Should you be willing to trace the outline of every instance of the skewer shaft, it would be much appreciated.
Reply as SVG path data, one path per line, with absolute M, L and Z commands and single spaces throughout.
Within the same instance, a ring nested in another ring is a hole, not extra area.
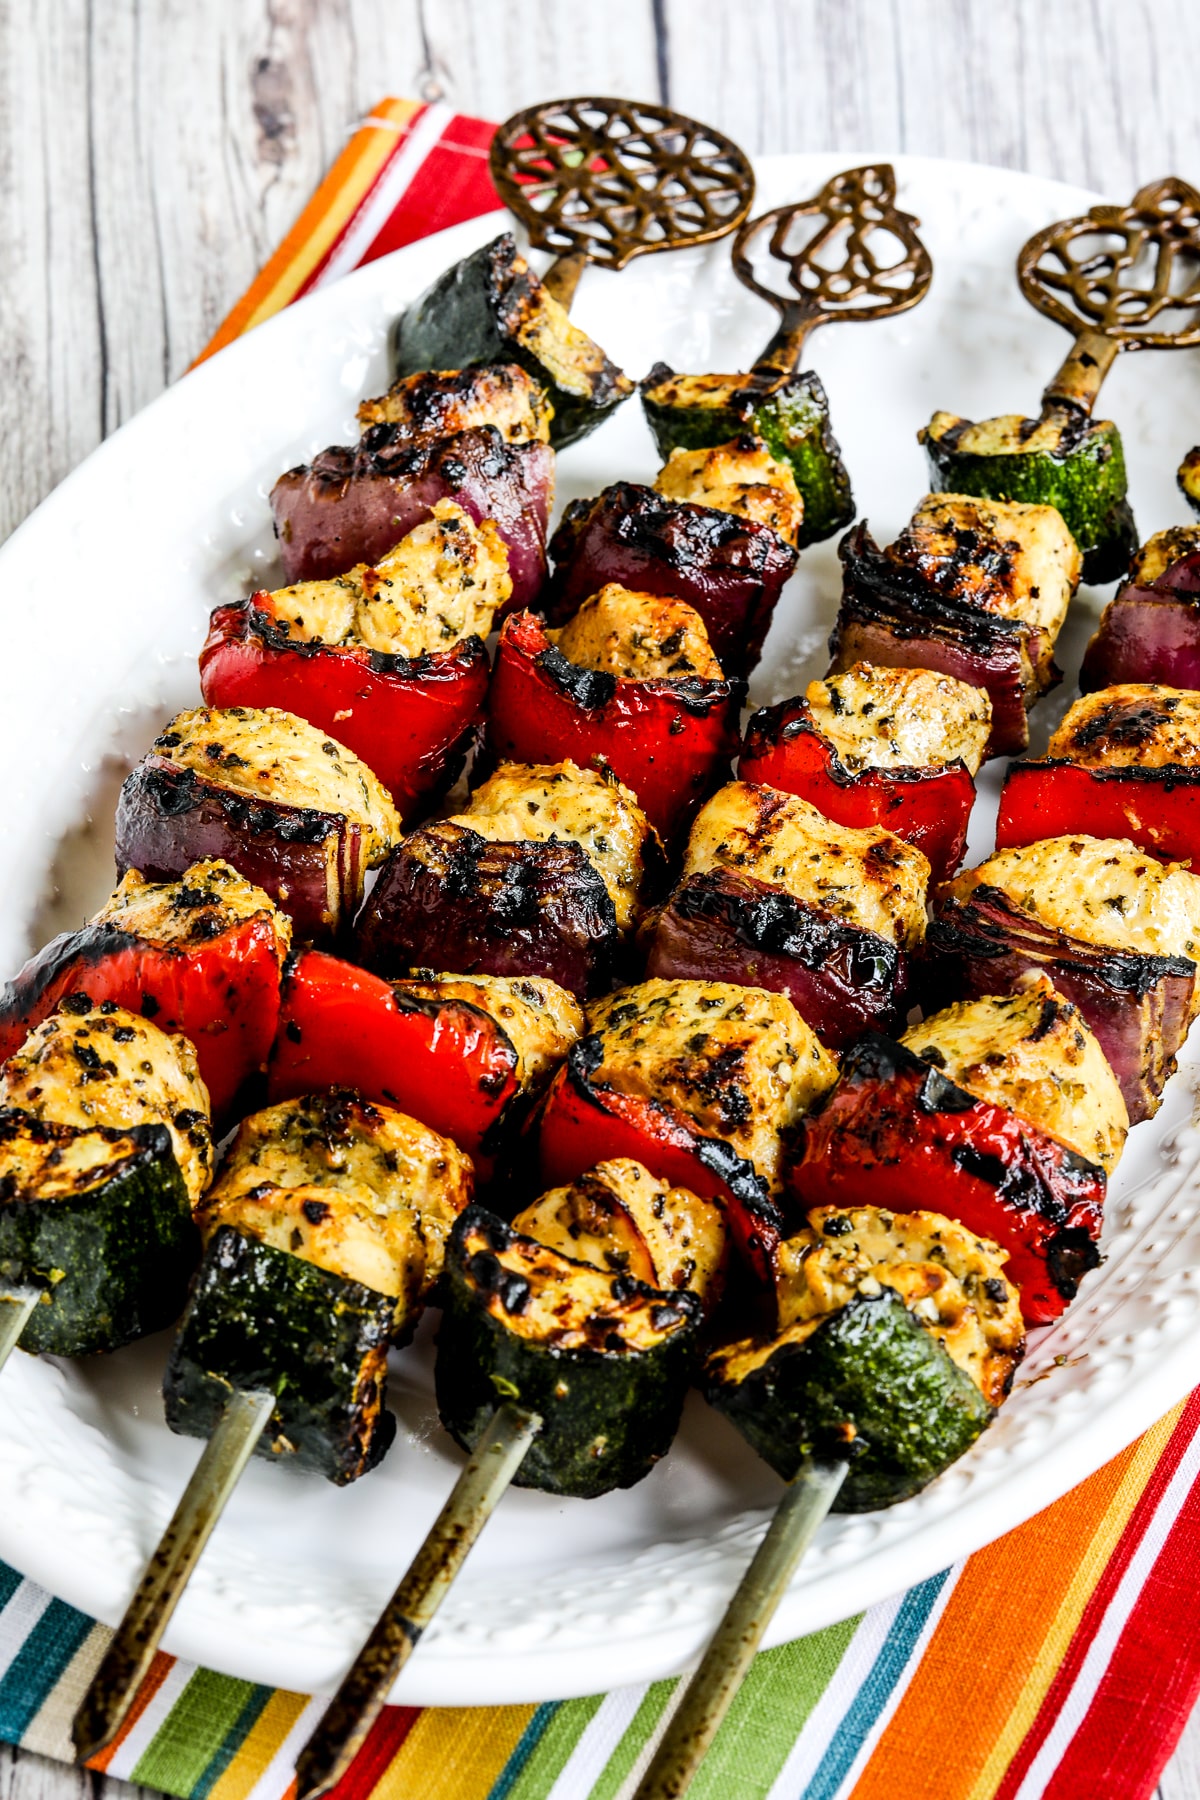
M 78 1760 L 84 1762 L 108 1744 L 116 1734 L 143 1679 L 190 1576 L 274 1408 L 275 1396 L 272 1392 L 235 1390 L 207 1444 L 75 1717 L 72 1733 Z
M 1043 393 L 1043 414 L 1063 406 L 1078 408 L 1090 415 L 1105 377 L 1122 347 L 1116 338 L 1103 333 L 1084 330 L 1076 338 L 1071 350 Z
M 580 279 L 589 261 L 583 251 L 574 251 L 558 256 L 541 279 L 543 288 L 569 312 Z
M 636 1792 L 635 1800 L 674 1800 L 686 1792 L 738 1690 L 769 1623 L 799 1563 L 836 1497 L 849 1466 L 844 1461 L 831 1464 L 807 1464 L 786 1490 L 774 1516 Z
M 38 1289 L 25 1287 L 0 1290 L 0 1350 L 0 1370 L 4 1366 L 12 1350 L 16 1346 L 33 1311 L 42 1296 Z
M 543 1421 L 509 1402 L 497 1410 L 420 1549 L 297 1761 L 297 1800 L 309 1800 L 328 1791 L 344 1774 L 383 1707 L 396 1678 L 434 1616 L 494 1508 L 513 1479 Z

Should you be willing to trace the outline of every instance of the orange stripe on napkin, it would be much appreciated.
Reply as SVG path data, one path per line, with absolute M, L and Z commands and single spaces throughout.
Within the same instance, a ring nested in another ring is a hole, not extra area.
M 105 1772 L 118 1751 L 159 1690 L 176 1662 L 174 1657 L 158 1651 L 155 1655 L 148 1672 L 139 1687 L 129 1712 L 112 1742 L 87 1762 L 86 1767 L 98 1772 Z

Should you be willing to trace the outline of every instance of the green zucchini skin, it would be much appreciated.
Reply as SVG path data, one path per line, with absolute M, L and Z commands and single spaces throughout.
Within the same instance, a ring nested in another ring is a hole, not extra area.
M 469 365 L 518 362 L 547 391 L 555 413 L 550 426 L 551 444 L 558 450 L 590 433 L 633 392 L 633 384 L 591 339 L 587 353 L 576 357 L 577 375 L 568 389 L 535 348 L 536 335 L 548 313 L 540 280 L 519 256 L 511 233 L 505 233 L 443 273 L 398 319 L 393 334 L 394 375 L 398 378 L 429 370 L 460 369 Z
M 178 1434 L 209 1438 L 234 1388 L 275 1390 L 276 1406 L 254 1454 L 319 1474 L 338 1485 L 347 1484 L 377 1465 L 395 1434 L 395 1418 L 384 1407 L 387 1354 L 396 1301 L 224 1225 L 213 1234 L 199 1268 L 165 1373 L 163 1388 L 167 1425 Z
M 87 1132 L 6 1109 L 0 1112 L 0 1283 L 45 1287 L 45 1303 L 36 1306 L 19 1340 L 26 1351 L 71 1357 L 111 1351 L 170 1324 L 180 1314 L 200 1248 L 184 1184 L 168 1131 L 161 1125 L 131 1127 L 126 1132 L 96 1127 Z M 71 1195 L 45 1199 L 23 1184 L 12 1166 L 21 1141 L 58 1147 L 85 1136 L 112 1144 L 111 1175 Z
M 726 1415 L 766 1463 L 790 1481 L 810 1454 L 839 1457 L 848 1455 L 848 1424 L 855 1428 L 849 1443 L 850 1468 L 834 1510 L 860 1513 L 890 1506 L 918 1492 L 967 1450 L 995 1415 L 978 1388 L 891 1289 L 884 1288 L 878 1296 L 859 1296 L 828 1318 L 801 1344 L 783 1342 L 766 1362 L 738 1383 L 709 1377 L 705 1390 L 711 1404 Z
M 1076 539 L 1083 557 L 1082 580 L 1099 585 L 1123 576 L 1138 545 L 1137 528 L 1127 495 L 1127 475 L 1122 440 L 1114 422 L 1081 420 L 1078 430 L 1064 429 L 1061 451 L 978 453 L 960 451 L 953 440 L 972 422 L 963 420 L 937 438 L 928 426 L 917 434 L 926 449 L 933 490 L 1056 507 Z
M 612 1278 L 638 1305 L 648 1302 L 676 1314 L 679 1322 L 657 1347 L 638 1352 L 562 1348 L 520 1337 L 487 1309 L 486 1299 L 497 1294 L 515 1311 L 522 1305 L 518 1282 L 498 1262 L 495 1253 L 526 1240 L 485 1209 L 473 1206 L 459 1217 L 448 1245 L 435 1377 L 438 1408 L 444 1425 L 461 1447 L 472 1450 L 500 1404 L 507 1398 L 540 1415 L 544 1426 L 522 1462 L 515 1485 L 586 1499 L 638 1483 L 668 1450 L 676 1432 L 692 1371 L 702 1307 L 690 1292 L 662 1294 L 626 1276 Z
M 674 449 L 710 448 L 728 442 L 748 429 L 764 440 L 773 457 L 790 465 L 804 502 L 804 517 L 797 543 L 799 549 L 828 537 L 853 522 L 855 511 L 850 479 L 831 426 L 828 399 L 817 373 L 804 370 L 764 388 L 743 376 L 701 378 L 714 389 L 728 389 L 721 404 L 689 405 L 676 386 L 682 378 L 660 361 L 640 383 L 641 405 L 660 455 L 665 461 Z

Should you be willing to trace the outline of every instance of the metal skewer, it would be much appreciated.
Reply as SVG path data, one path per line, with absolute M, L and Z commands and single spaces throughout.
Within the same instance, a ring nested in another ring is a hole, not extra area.
M 17 1344 L 32 1313 L 42 1296 L 41 1291 L 30 1287 L 17 1287 L 0 1290 L 0 1370 L 2 1370 L 12 1350 Z
M 441 1604 L 491 1514 L 512 1481 L 542 1424 L 541 1418 L 508 1402 L 497 1410 L 408 1569 L 297 1760 L 297 1800 L 310 1800 L 329 1791 L 344 1775 L 387 1700 L 396 1679 Z
M 503 201 L 524 225 L 534 246 L 555 253 L 556 259 L 542 280 L 552 296 L 569 309 L 580 277 L 589 262 L 618 271 L 635 256 L 713 241 L 735 230 L 748 215 L 755 189 L 751 163 L 737 145 L 718 131 L 664 107 L 612 98 L 583 97 L 546 102 L 516 113 L 497 128 L 490 151 L 490 175 Z
M 849 1467 L 847 1462 L 807 1463 L 790 1483 L 636 1791 L 635 1800 L 674 1800 L 685 1793 L 699 1768 L 750 1666 L 764 1633 L 799 1564 L 837 1496 Z
M 188 1580 L 274 1409 L 276 1397 L 273 1392 L 235 1390 L 205 1448 L 73 1720 L 72 1735 L 78 1762 L 85 1762 L 110 1743 L 122 1724 Z

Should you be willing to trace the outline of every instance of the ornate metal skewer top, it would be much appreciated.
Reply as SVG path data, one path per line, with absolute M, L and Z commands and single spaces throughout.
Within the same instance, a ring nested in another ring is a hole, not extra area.
M 611 98 L 585 97 L 543 103 L 514 114 L 497 129 L 490 152 L 490 171 L 500 196 L 525 226 L 534 246 L 554 252 L 559 259 L 544 279 L 557 299 L 568 305 L 582 269 L 589 261 L 617 271 L 638 255 L 709 242 L 735 230 L 747 216 L 753 199 L 754 177 L 749 160 L 736 144 L 714 129 L 666 108 Z
M 1183 348 L 1200 345 L 1200 193 L 1176 177 L 1168 177 L 1142 188 L 1127 206 L 1097 205 L 1084 215 L 1055 223 L 1034 234 L 1018 253 L 1017 272 L 1022 292 L 1034 307 L 1076 335 L 1076 346 L 1044 394 L 1046 407 L 1065 403 L 1090 411 L 1107 370 L 1121 350 Z
M 919 220 L 895 207 L 896 181 L 892 166 L 870 165 L 839 172 L 811 199 L 774 209 L 743 225 L 733 246 L 733 268 L 744 285 L 776 307 L 782 316 L 780 329 L 759 360 L 758 368 L 790 372 L 797 367 L 806 335 L 817 326 L 834 319 L 875 320 L 910 309 L 924 298 L 932 278 L 932 262 L 917 232 Z M 787 291 L 768 285 L 758 274 L 766 237 L 766 253 L 786 270 Z

